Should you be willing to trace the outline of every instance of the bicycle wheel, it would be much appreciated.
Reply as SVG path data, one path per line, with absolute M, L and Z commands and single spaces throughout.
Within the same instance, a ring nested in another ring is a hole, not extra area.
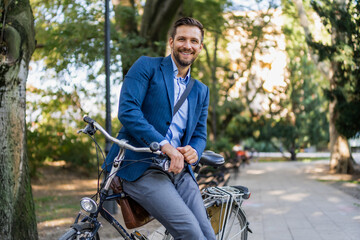
M 211 223 L 216 235 L 217 240 L 223 239 L 224 240 L 246 240 L 248 231 L 247 228 L 247 221 L 245 215 L 242 210 L 242 209 L 237 206 L 233 206 L 229 213 L 229 217 L 223 215 L 226 214 L 221 207 L 215 205 L 208 208 L 207 211 L 209 215 Z M 224 225 L 224 220 L 226 221 Z
M 59 238 L 59 240 L 78 240 L 87 239 L 87 237 L 89 237 L 93 229 L 92 230 L 92 225 L 89 223 L 84 223 L 82 222 L 77 224 L 77 229 L 73 228 L 69 229 L 66 233 Z M 97 232 L 95 236 L 90 240 L 101 240 Z
M 225 230 L 219 229 L 219 220 L 221 215 L 220 213 L 221 211 L 219 207 L 213 206 L 207 209 L 210 219 L 211 223 L 216 235 L 216 240 L 247 240 L 248 231 L 247 226 L 247 221 L 245 215 L 242 210 L 235 206 L 232 208 L 229 219 L 228 218 L 226 223 Z M 174 239 L 167 231 L 162 239 L 163 240 L 172 240 Z M 222 216 L 220 225 L 222 226 L 223 222 L 223 216 Z
M 231 240 L 236 239 L 246 240 L 247 238 L 248 231 L 247 226 L 247 221 L 245 216 L 241 209 L 238 209 L 240 208 L 234 206 L 231 211 L 231 214 L 224 232 L 223 233 L 223 239 Z M 222 238 L 217 238 L 220 239 Z

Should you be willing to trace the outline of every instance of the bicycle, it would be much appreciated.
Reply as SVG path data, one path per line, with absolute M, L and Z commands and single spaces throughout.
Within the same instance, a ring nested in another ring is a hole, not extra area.
M 119 155 L 114 159 L 111 171 L 105 179 L 103 184 L 98 184 L 98 189 L 96 194 L 91 198 L 85 197 L 80 200 L 81 209 L 76 218 L 73 225 L 58 240 L 73 240 L 77 239 L 88 240 L 100 240 L 99 230 L 101 225 L 98 219 L 99 214 L 117 230 L 122 239 L 129 240 L 148 240 L 149 238 L 136 230 L 129 234 L 121 224 L 107 211 L 102 207 L 105 201 L 113 200 L 119 198 L 125 198 L 127 195 L 123 192 L 116 194 L 109 194 L 109 190 L 111 182 L 120 168 L 120 164 L 124 156 L 125 149 L 140 152 L 148 152 L 153 153 L 158 156 L 165 156 L 161 153 L 159 144 L 155 143 L 150 144 L 150 147 L 140 148 L 127 144 L 125 140 L 119 140 L 110 136 L 96 121 L 85 115 L 84 120 L 88 125 L 82 130 L 78 131 L 89 135 L 94 141 L 97 148 L 101 149 L 93 136 L 98 129 L 106 138 L 120 147 Z M 241 206 L 244 200 L 249 198 L 251 194 L 247 187 L 241 186 L 226 186 L 224 187 L 208 187 L 202 191 L 203 201 L 218 240 L 224 240 L 237 239 L 246 240 L 248 232 L 251 232 L 245 213 Z M 218 167 L 224 164 L 224 158 L 220 155 L 210 151 L 205 151 L 200 160 L 200 164 L 194 168 L 194 174 L 198 173 L 201 165 L 210 165 L 214 167 Z M 166 240 L 170 240 L 174 238 L 165 230 L 161 235 L 161 239 Z M 168 159 L 164 167 L 170 164 Z M 100 179 L 101 172 L 98 174 Z

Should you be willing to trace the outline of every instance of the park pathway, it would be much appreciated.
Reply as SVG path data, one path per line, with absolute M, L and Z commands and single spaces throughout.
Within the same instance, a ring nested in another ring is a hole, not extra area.
M 243 206 L 247 214 L 253 234 L 249 234 L 249 240 L 360 240 L 360 200 L 348 195 L 333 187 L 325 183 L 312 178 L 313 175 L 307 172 L 316 170 L 318 162 L 312 162 L 308 163 L 300 162 L 279 162 L 265 163 L 255 162 L 241 169 L 240 174 L 231 175 L 229 185 L 243 185 L 249 187 L 252 193 L 251 198 L 244 202 Z

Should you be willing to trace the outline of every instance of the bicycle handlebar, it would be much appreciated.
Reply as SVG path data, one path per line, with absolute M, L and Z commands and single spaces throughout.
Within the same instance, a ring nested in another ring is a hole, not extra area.
M 124 140 L 120 140 L 113 137 L 109 135 L 103 127 L 94 120 L 88 116 L 86 114 L 83 118 L 83 120 L 94 127 L 102 133 L 105 137 L 105 138 L 114 143 L 118 145 L 119 147 L 127 149 L 132 151 L 139 152 L 153 153 L 159 155 L 163 155 L 163 154 L 160 150 L 160 145 L 156 142 L 151 143 L 149 147 L 145 147 L 139 148 L 141 147 L 135 147 L 129 144 Z M 87 133 L 89 132 L 85 130 L 81 130 L 78 132 L 82 132 Z
M 121 148 L 126 149 L 133 151 L 138 152 L 152 153 L 160 156 L 160 159 L 153 158 L 155 164 L 161 167 L 165 170 L 168 170 L 170 163 L 170 158 L 160 151 L 160 147 L 159 143 L 155 142 L 151 143 L 149 147 L 135 147 L 127 143 L 126 140 L 120 140 L 113 137 L 108 134 L 105 129 L 103 129 L 101 125 L 87 115 L 86 114 L 83 118 L 84 121 L 88 123 L 85 129 L 80 130 L 77 132 L 82 132 L 86 134 L 93 135 L 95 134 L 96 130 L 98 130 L 104 135 L 106 139 L 116 144 Z M 205 165 L 216 167 L 222 166 L 225 161 L 223 157 L 219 154 L 217 154 L 211 151 L 204 151 L 199 161 L 199 162 Z M 161 158 L 167 159 L 166 161 L 162 161 Z

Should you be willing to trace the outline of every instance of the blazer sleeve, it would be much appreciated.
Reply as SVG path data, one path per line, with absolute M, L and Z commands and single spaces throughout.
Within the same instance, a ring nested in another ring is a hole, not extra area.
M 133 65 L 125 77 L 122 87 L 120 96 L 119 105 L 118 117 L 123 126 L 129 134 L 144 146 L 148 145 L 152 142 L 160 142 L 165 139 L 145 118 L 141 108 L 144 100 L 146 96 L 150 81 L 154 74 L 154 69 L 151 65 L 151 60 L 147 57 L 140 57 Z M 150 140 L 145 142 L 144 144 L 144 139 Z
M 210 88 L 206 87 L 206 94 L 203 101 L 200 116 L 195 128 L 194 132 L 189 142 L 189 145 L 193 147 L 197 152 L 198 153 L 199 161 L 202 154 L 206 146 L 207 138 L 207 118 L 208 114 L 209 98 L 209 89 Z M 195 165 L 199 162 L 196 163 L 192 165 Z

